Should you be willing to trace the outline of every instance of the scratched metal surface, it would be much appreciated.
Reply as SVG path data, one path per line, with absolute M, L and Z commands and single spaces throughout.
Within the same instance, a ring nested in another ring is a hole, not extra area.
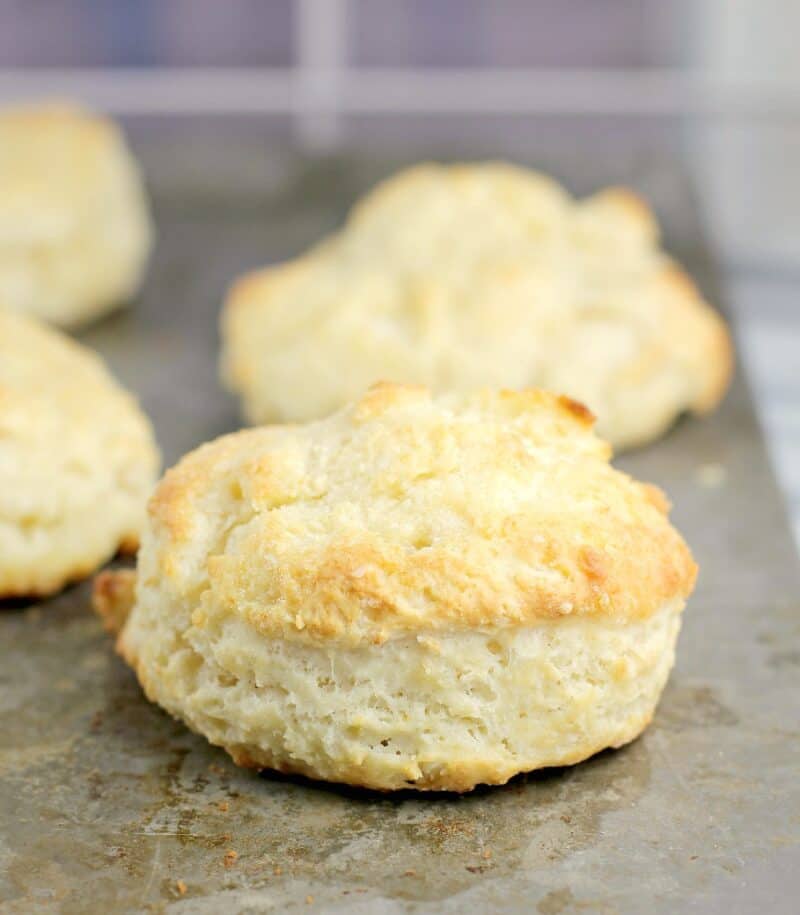
M 461 797 L 381 796 L 237 770 L 226 756 L 145 701 L 132 675 L 114 655 L 89 610 L 86 584 L 35 607 L 6 609 L 0 619 L 0 907 L 8 913 L 216 913 L 309 911 L 378 913 L 487 911 L 556 913 L 794 912 L 800 888 L 800 780 L 798 776 L 800 584 L 794 551 L 745 380 L 740 375 L 724 407 L 706 422 L 684 421 L 662 442 L 620 462 L 634 473 L 665 486 L 675 502 L 674 518 L 692 544 L 703 570 L 687 613 L 677 665 L 652 727 L 639 742 L 575 767 L 516 779 L 507 786 Z M 350 159 L 314 162 L 271 151 L 250 136 L 206 146 L 198 159 L 178 135 L 165 144 L 144 133 L 138 141 L 156 196 L 160 241 L 145 292 L 133 309 L 110 318 L 80 335 L 105 354 L 120 377 L 138 392 L 154 420 L 168 463 L 200 442 L 236 426 L 235 406 L 217 386 L 215 318 L 224 287 L 243 268 L 292 255 L 340 220 L 348 201 L 396 163 Z M 719 292 L 688 183 L 669 162 L 643 159 L 610 163 L 579 150 L 570 157 L 533 156 L 580 189 L 625 178 L 649 194 L 666 224 L 668 240 L 716 302 Z M 697 468 L 718 463 L 726 469 L 723 486 L 701 485 Z

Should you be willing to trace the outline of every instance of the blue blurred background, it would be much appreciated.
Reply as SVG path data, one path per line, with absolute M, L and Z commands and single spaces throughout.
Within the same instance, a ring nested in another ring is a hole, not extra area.
M 293 28 L 308 6 L 323 16 L 326 5 L 345 17 L 352 63 L 373 66 L 640 66 L 663 65 L 684 60 L 683 41 L 691 23 L 691 0 L 562 0 L 437 0 L 354 0 L 346 4 L 331 0 L 304 5 L 286 0 L 11 0 L 0 2 L 0 52 L 4 66 L 111 66 L 256 66 L 285 67 L 297 62 Z

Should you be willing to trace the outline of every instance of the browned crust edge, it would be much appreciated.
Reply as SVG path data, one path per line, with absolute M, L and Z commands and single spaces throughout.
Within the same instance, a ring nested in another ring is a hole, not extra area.
M 135 592 L 136 574 L 133 569 L 105 570 L 96 576 L 93 583 L 92 598 L 92 609 L 101 618 L 105 630 L 114 636 L 119 634 L 135 602 Z

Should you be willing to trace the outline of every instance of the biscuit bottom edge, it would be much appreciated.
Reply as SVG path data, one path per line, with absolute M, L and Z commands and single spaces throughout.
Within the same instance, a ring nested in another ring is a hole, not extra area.
M 135 613 L 125 626 L 117 648 L 136 671 L 147 696 L 230 755 L 238 765 L 381 791 L 407 790 L 468 792 L 480 784 L 501 785 L 517 774 L 578 763 L 605 749 L 620 747 L 636 738 L 649 724 L 673 664 L 683 601 L 669 601 L 647 619 L 631 622 L 573 618 L 530 626 L 397 637 L 381 645 L 351 645 L 259 637 L 240 616 L 208 629 L 191 626 L 182 613 Z
M 288 763 L 281 761 L 270 763 L 255 761 L 246 751 L 240 752 L 237 748 L 222 747 L 236 765 L 268 775 L 297 776 L 329 785 L 342 785 L 353 788 L 387 794 L 400 791 L 436 792 L 462 794 L 468 793 L 479 787 L 501 787 L 516 777 L 532 774 L 542 770 L 568 768 L 582 763 L 607 750 L 618 750 L 633 742 L 642 735 L 653 719 L 654 712 L 650 711 L 639 720 L 632 722 L 627 731 L 614 740 L 605 739 L 592 746 L 587 746 L 566 757 L 555 756 L 552 761 L 539 760 L 528 765 L 521 763 L 504 764 L 492 759 L 448 761 L 426 766 L 426 771 L 420 778 L 384 784 L 370 773 L 357 768 L 335 777 L 322 776 L 315 769 L 300 762 Z

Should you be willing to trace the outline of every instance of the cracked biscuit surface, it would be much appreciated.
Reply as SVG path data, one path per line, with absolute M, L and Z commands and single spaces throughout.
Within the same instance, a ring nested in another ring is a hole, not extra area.
M 148 497 L 158 474 L 159 458 L 151 427 L 133 398 L 116 383 L 97 354 L 37 320 L 0 309 L 0 598 L 42 596 L 55 592 L 67 583 L 89 575 L 119 549 L 136 549 Z
M 572 763 L 635 738 L 649 721 L 673 662 L 681 611 L 697 574 L 690 552 L 668 520 L 664 494 L 610 467 L 608 446 L 592 433 L 592 416 L 579 403 L 538 390 L 433 397 L 425 388 L 382 384 L 334 416 L 307 425 L 248 429 L 202 446 L 167 473 L 153 494 L 134 582 L 111 574 L 98 578 L 95 604 L 111 628 L 121 629 L 117 648 L 136 672 L 148 696 L 244 764 L 385 790 L 402 788 L 468 790 L 480 783 L 502 783 L 521 771 Z
M 247 275 L 233 286 L 222 314 L 222 376 L 228 387 L 241 396 L 245 415 L 250 422 L 304 421 L 329 414 L 379 379 L 423 384 L 438 392 L 467 392 L 484 386 L 522 388 L 533 385 L 568 394 L 586 403 L 599 418 L 599 430 L 617 449 L 639 445 L 658 437 L 685 411 L 703 413 L 713 408 L 725 392 L 731 372 L 731 348 L 726 326 L 675 262 L 660 250 L 657 222 L 645 203 L 628 190 L 615 187 L 578 201 L 548 177 L 511 165 L 490 163 L 454 166 L 420 165 L 387 180 L 356 206 L 343 229 L 295 260 Z
M 103 314 L 135 294 L 139 287 L 151 245 L 151 223 L 139 170 L 118 128 L 109 120 L 70 104 L 52 104 L 0 110 L 0 307 L 36 316 L 61 326 L 76 326 Z

